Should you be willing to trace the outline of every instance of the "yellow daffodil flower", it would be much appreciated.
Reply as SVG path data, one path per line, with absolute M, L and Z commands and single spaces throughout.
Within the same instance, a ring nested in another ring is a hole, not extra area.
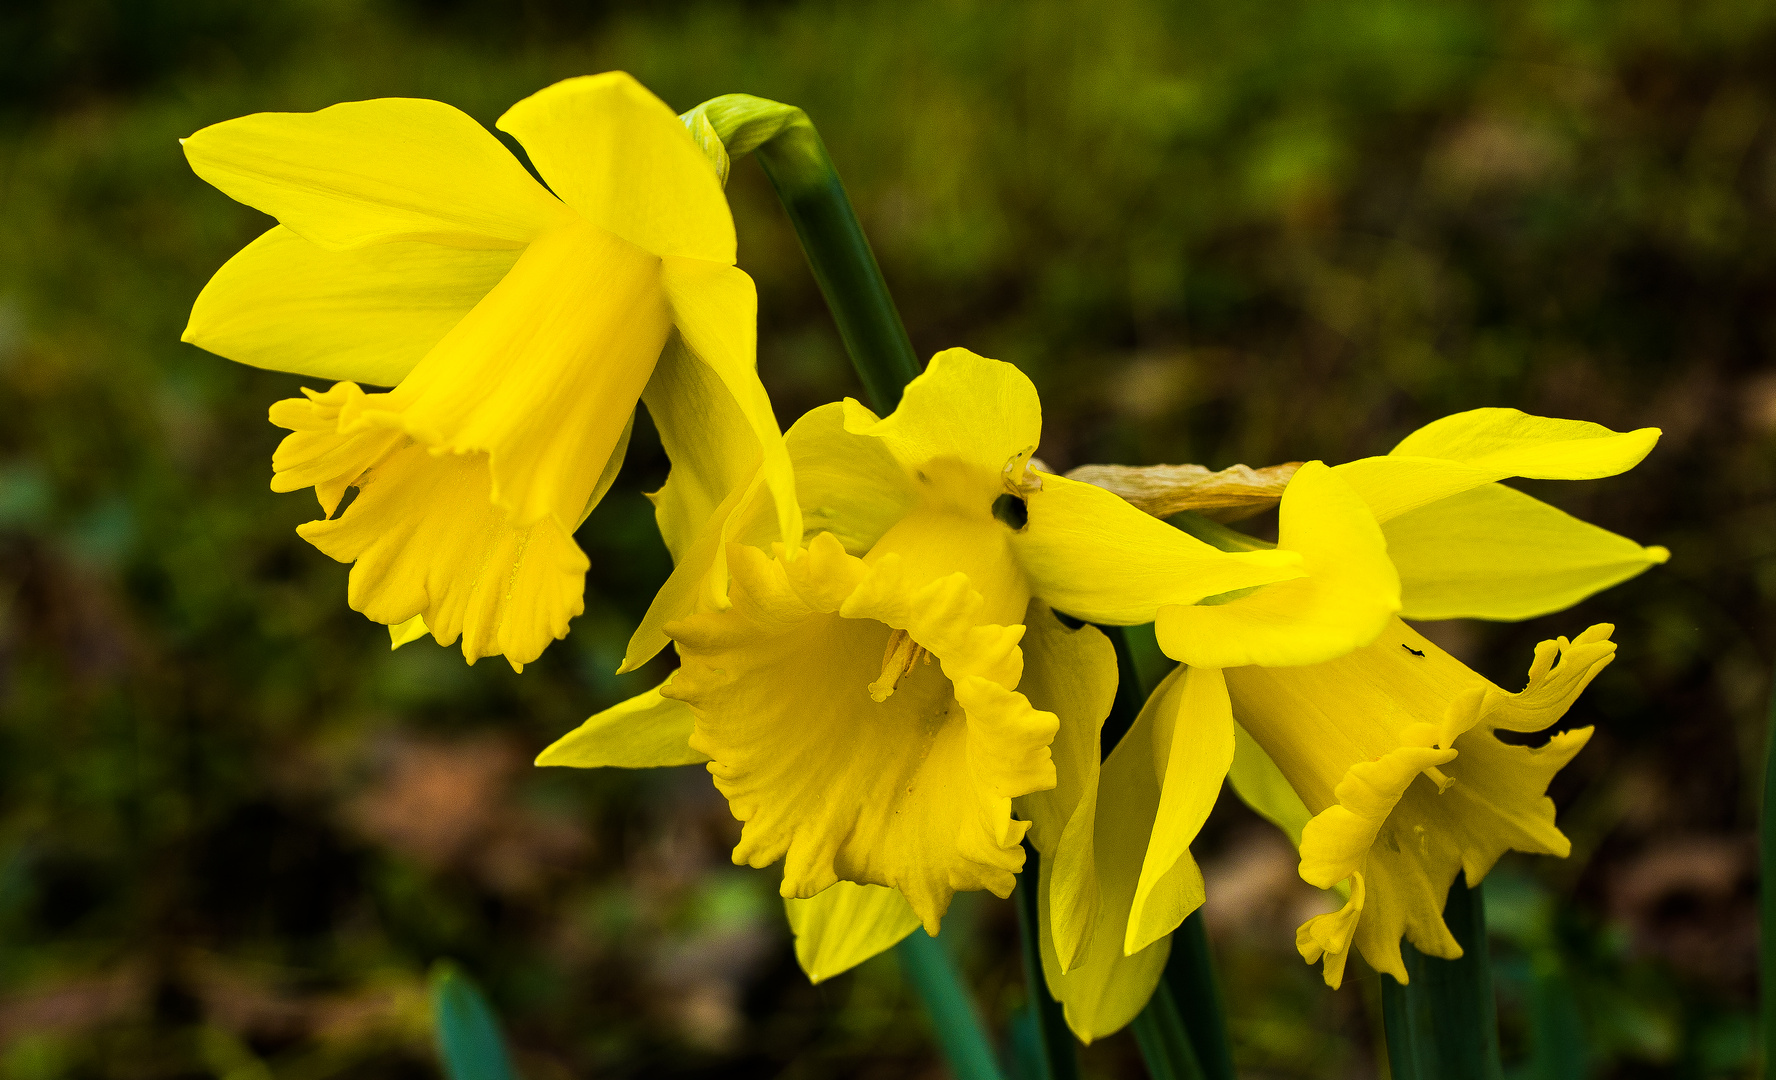
M 1298 949 L 1309 963 L 1324 959 L 1324 979 L 1336 988 L 1353 944 L 1373 968 L 1407 981 L 1399 944 L 1403 936 L 1428 955 L 1454 959 L 1462 951 L 1441 918 L 1446 894 L 1459 871 L 1475 886 L 1507 850 L 1566 856 L 1571 845 L 1555 826 L 1555 805 L 1543 794 L 1552 778 L 1587 742 L 1591 728 L 1562 732 L 1536 747 L 1501 742 L 1495 732 L 1539 733 L 1557 721 L 1616 653 L 1607 624 L 1538 645 L 1525 689 L 1513 694 L 1497 687 L 1396 619 L 1374 643 L 1334 661 L 1302 667 L 1242 667 L 1224 671 L 1233 717 L 1286 779 L 1310 817 L 1299 838 L 1301 877 L 1321 889 L 1347 884 L 1350 897 L 1340 911 L 1311 919 L 1298 930 Z M 1183 669 L 1193 678 L 1217 674 L 1203 669 Z M 1232 727 L 1224 716 L 1215 726 Z
M 1013 817 L 1013 801 L 1055 787 L 1058 752 L 1082 754 L 1079 737 L 1051 752 L 1057 730 L 1096 732 L 1115 692 L 1115 659 L 1106 637 L 1090 626 L 1069 630 L 1050 609 L 1093 622 L 1138 622 L 1171 605 L 1298 576 L 1300 559 L 1288 552 L 1225 553 L 1164 525 L 1103 490 L 1028 467 L 1040 437 L 1040 408 L 1033 385 L 1012 366 L 954 349 L 936 357 L 886 419 L 849 400 L 813 410 L 786 435 L 807 534 L 801 559 L 771 540 L 757 482 L 730 495 L 686 550 L 631 644 L 629 669 L 673 642 L 683 663 L 661 687 L 595 717 L 543 753 L 538 764 L 638 766 L 704 760 L 744 829 L 733 859 L 759 868 L 783 860 L 783 883 L 805 968 L 820 979 L 882 950 L 919 925 L 934 934 L 955 891 L 980 888 L 1008 896 L 1025 858 L 1020 843 L 1033 824 Z
M 1054 922 L 1059 967 L 1071 948 L 1078 994 L 1098 1012 L 1085 1021 L 1099 1032 L 1131 1017 L 1159 975 L 1152 948 L 1202 897 L 1166 888 L 1178 874 L 1197 874 L 1185 847 L 1205 818 L 1222 776 L 1231 771 L 1237 791 L 1299 843 L 1302 877 L 1319 886 L 1349 888 L 1344 909 L 1304 925 L 1297 945 L 1310 962 L 1325 958 L 1326 981 L 1337 986 L 1353 943 L 1376 968 L 1406 979 L 1398 945 L 1402 936 L 1433 956 L 1460 952 L 1441 920 L 1444 897 L 1458 870 L 1476 884 L 1505 850 L 1566 854 L 1544 789 L 1589 733 L 1565 732 L 1536 749 L 1500 742 L 1494 731 L 1539 732 L 1555 722 L 1615 652 L 1606 626 L 1540 645 L 1527 688 L 1513 695 L 1484 680 L 1406 626 L 1399 618 L 1523 618 L 1559 609 L 1667 558 L 1497 483 L 1506 476 L 1579 479 L 1612 475 L 1638 464 L 1658 438 L 1654 428 L 1620 435 L 1596 425 L 1528 416 L 1514 410 L 1484 409 L 1445 418 L 1409 436 L 1389 455 L 1333 468 L 1311 461 L 1295 472 L 1281 498 L 1278 548 L 1300 554 L 1303 576 L 1160 611 L 1156 627 L 1163 650 L 1184 662 L 1154 693 L 1136 724 L 1096 778 L 1087 767 L 1073 783 L 1101 788 L 1095 804 L 1100 846 L 1130 832 L 1146 839 L 1117 860 L 1098 856 L 1096 879 L 1081 878 L 1054 902 L 1093 909 L 1097 921 Z M 1270 547 L 1227 531 L 1227 547 Z M 1158 777 L 1157 789 L 1129 777 Z
M 183 141 L 197 175 L 280 222 L 221 268 L 197 298 L 184 339 L 245 364 L 339 381 L 271 407 L 272 422 L 291 431 L 273 456 L 274 491 L 313 487 L 327 518 L 301 526 L 298 533 L 333 558 L 351 563 L 349 604 L 392 630 L 397 645 L 429 630 L 441 645 L 460 639 L 466 659 L 503 654 L 515 669 L 536 658 L 582 609 L 586 559 L 572 535 L 609 487 L 623 459 L 636 401 L 646 401 L 675 467 L 656 504 L 669 545 L 687 543 L 733 486 L 758 476 L 777 501 L 776 527 L 792 540 L 802 533 L 783 441 L 754 367 L 755 287 L 735 265 L 735 232 L 719 177 L 672 110 L 624 73 L 616 72 L 562 81 L 512 106 L 497 124 L 522 143 L 547 188 L 475 120 L 442 102 L 404 98 L 352 102 L 305 114 L 258 114 L 213 125 Z

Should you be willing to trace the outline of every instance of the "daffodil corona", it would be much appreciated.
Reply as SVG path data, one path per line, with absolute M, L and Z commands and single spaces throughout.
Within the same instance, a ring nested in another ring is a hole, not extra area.
M 184 339 L 243 363 L 340 381 L 272 406 L 271 421 L 292 431 L 273 456 L 274 491 L 314 488 L 326 517 L 297 530 L 324 553 L 350 563 L 349 603 L 405 641 L 429 630 L 442 645 L 460 638 L 466 659 L 503 654 L 515 668 L 537 657 L 580 611 L 587 560 L 572 535 L 611 484 L 623 458 L 635 404 L 646 401 L 675 467 L 656 504 L 669 545 L 695 532 L 734 485 L 759 475 L 777 500 L 780 534 L 800 537 L 786 453 L 754 365 L 755 288 L 735 264 L 734 228 L 717 173 L 669 108 L 625 74 L 610 73 L 560 82 L 516 104 L 497 123 L 524 145 L 546 188 L 472 118 L 439 101 L 386 99 L 341 104 L 310 114 L 258 114 L 204 128 L 183 144 L 194 171 L 230 195 L 275 216 L 280 223 L 228 262 L 198 296 Z

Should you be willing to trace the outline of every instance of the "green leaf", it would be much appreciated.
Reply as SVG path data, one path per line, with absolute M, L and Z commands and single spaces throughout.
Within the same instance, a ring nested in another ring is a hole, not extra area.
M 1381 979 L 1387 1047 L 1394 1080 L 1502 1080 L 1502 1070 L 1497 1031 L 1496 1008 L 1487 941 L 1483 895 L 1480 886 L 1470 889 L 1459 876 L 1448 894 L 1444 919 L 1464 952 L 1460 959 L 1448 960 L 1425 956 L 1408 943 L 1402 943 L 1402 952 L 1410 983 L 1402 987 L 1391 978 Z
M 449 1080 L 514 1080 L 514 1075 L 495 1014 L 477 985 L 452 962 L 443 959 L 434 965 L 429 980 L 429 993 L 439 1054 Z

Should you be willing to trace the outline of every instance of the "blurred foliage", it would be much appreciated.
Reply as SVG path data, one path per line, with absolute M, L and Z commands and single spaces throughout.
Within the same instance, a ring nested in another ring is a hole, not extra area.
M 1507 862 L 1490 884 L 1509 1061 L 1553 1040 L 1605 1077 L 1750 1075 L 1755 971 L 1753 818 L 1776 589 L 1776 294 L 1776 8 L 1766 0 L 1270 0 L 1264 4 L 888 2 L 478 4 L 461 0 L 284 0 L 253 5 L 165 0 L 11 0 L 0 11 L 0 1075 L 19 1078 L 435 1077 L 423 989 L 429 963 L 454 955 L 489 988 L 525 1077 L 931 1075 L 936 1059 L 889 957 L 815 988 L 795 968 L 771 875 L 726 864 L 736 828 L 700 769 L 598 774 L 531 770 L 529 756 L 584 717 L 663 674 L 612 675 L 629 631 L 669 567 L 644 500 L 667 466 L 645 423 L 618 486 L 579 534 L 592 559 L 585 616 L 523 676 L 421 642 L 389 653 L 384 632 L 344 607 L 345 571 L 293 535 L 315 506 L 269 492 L 267 407 L 302 381 L 229 363 L 177 342 L 185 312 L 207 275 L 269 222 L 192 177 L 175 140 L 212 121 L 383 95 L 439 97 L 490 123 L 509 103 L 558 78 L 620 66 L 682 110 L 717 93 L 745 91 L 805 106 L 847 179 L 922 354 L 958 344 L 1020 364 L 1044 392 L 1048 462 L 1271 462 L 1380 453 L 1420 422 L 1482 404 L 1667 431 L 1652 460 L 1627 478 L 1529 488 L 1569 510 L 1674 553 L 1671 564 L 1568 613 L 1522 625 L 1432 625 L 1438 641 L 1507 687 L 1521 679 L 1535 640 L 1612 620 L 1623 649 L 1569 719 L 1599 734 L 1555 786 L 1574 857 Z M 1374 1076 L 1378 1005 L 1372 974 L 1333 994 L 1292 954 L 1292 927 L 1322 899 L 1295 878 L 1288 848 L 1225 799 L 1200 844 L 1240 1061 L 1255 1076 Z M 856 389 L 791 234 L 754 166 L 732 181 L 743 263 L 761 286 L 761 370 L 784 420 Z M 1023 1000 L 1007 904 L 967 896 L 946 923 L 991 1021 L 1002 1030 Z M 1122 1034 L 1086 1052 L 1094 1075 L 1140 1075 Z

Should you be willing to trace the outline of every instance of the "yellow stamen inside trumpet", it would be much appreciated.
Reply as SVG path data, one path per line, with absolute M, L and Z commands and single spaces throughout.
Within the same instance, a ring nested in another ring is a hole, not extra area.
M 1435 766 L 1424 768 L 1421 772 L 1437 786 L 1439 793 L 1446 791 L 1455 781 Z
M 895 629 L 891 633 L 884 651 L 880 676 L 877 681 L 868 686 L 871 699 L 879 703 L 888 700 L 901 681 L 921 658 L 928 664 L 932 661 L 929 652 L 915 642 L 905 630 Z

